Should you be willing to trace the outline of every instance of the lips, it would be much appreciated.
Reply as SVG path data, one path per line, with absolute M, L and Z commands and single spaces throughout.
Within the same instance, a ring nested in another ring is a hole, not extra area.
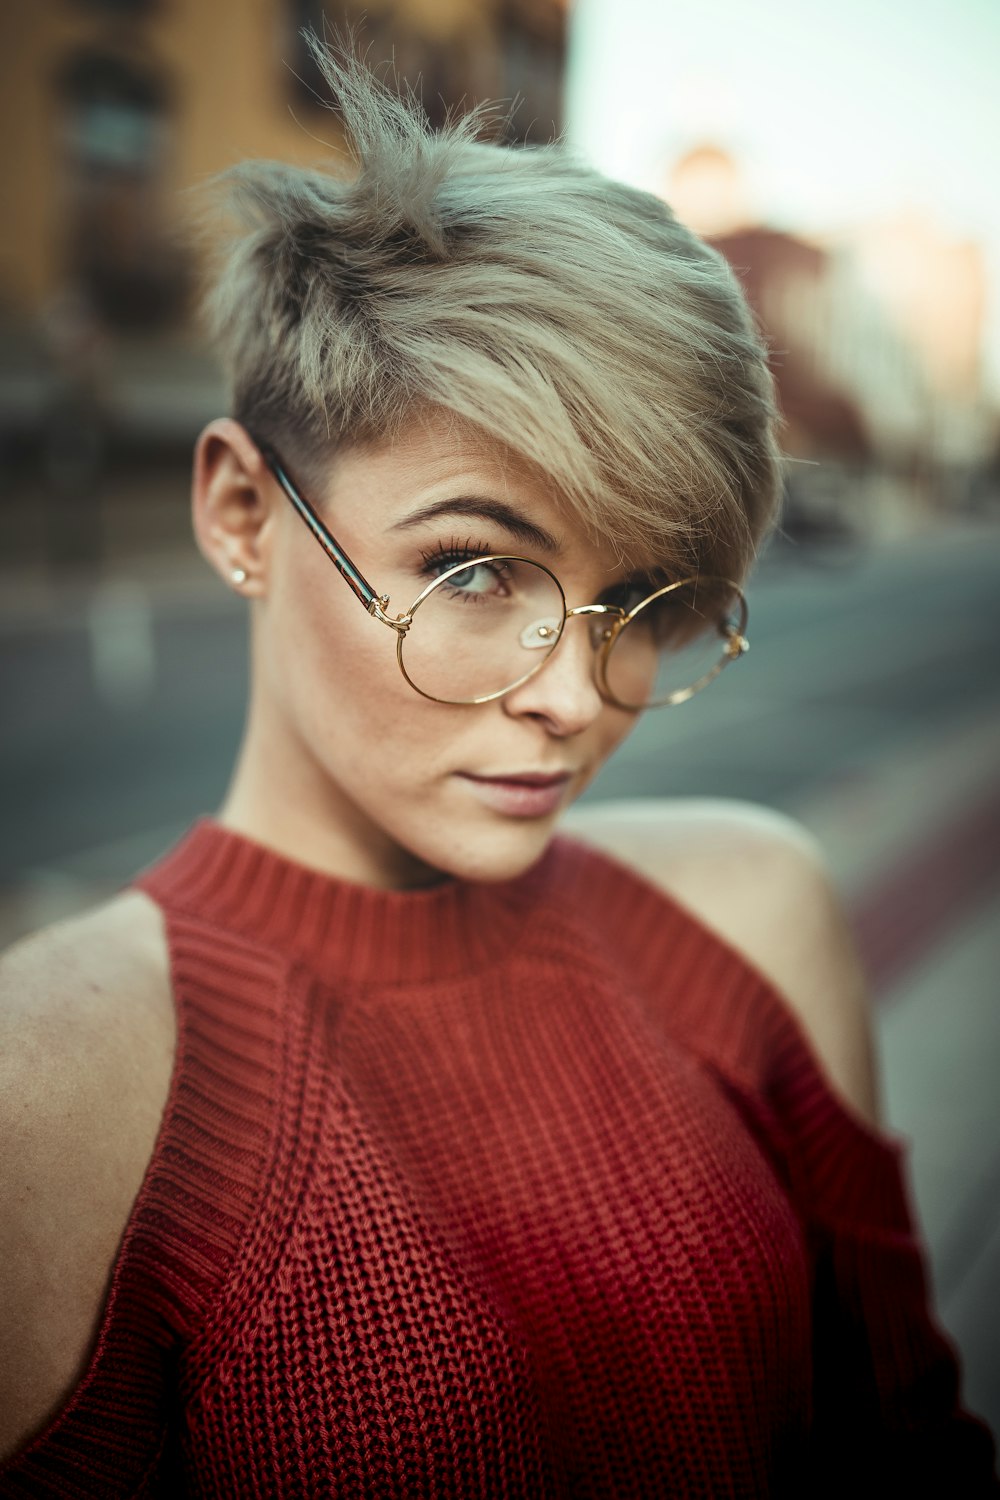
M 508 816 L 529 818 L 549 815 L 557 809 L 573 773 L 567 770 L 555 772 L 516 772 L 487 776 L 465 772 L 457 773 L 480 802 L 495 811 Z
M 473 780 L 506 784 L 515 784 L 529 786 L 550 786 L 567 781 L 572 773 L 568 771 L 547 772 L 537 772 L 499 773 L 495 775 L 478 775 L 474 773 L 459 773 Z

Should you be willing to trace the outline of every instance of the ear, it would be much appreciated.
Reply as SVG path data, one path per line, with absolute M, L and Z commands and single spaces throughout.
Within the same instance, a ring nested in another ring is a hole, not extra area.
M 232 418 L 219 418 L 208 425 L 199 436 L 195 449 L 192 488 L 192 518 L 197 545 L 205 558 L 230 587 L 247 596 L 260 597 L 267 592 L 267 576 L 275 510 L 275 486 L 261 454 L 245 429 Z

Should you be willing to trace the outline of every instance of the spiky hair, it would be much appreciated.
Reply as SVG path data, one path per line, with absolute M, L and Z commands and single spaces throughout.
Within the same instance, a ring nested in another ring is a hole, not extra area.
M 780 485 L 773 384 L 763 344 L 729 265 L 653 196 L 607 178 L 573 156 L 563 143 L 517 149 L 480 140 L 489 113 L 474 110 L 433 132 L 415 99 L 401 100 L 347 50 L 335 53 L 314 40 L 313 49 L 341 111 L 353 162 L 315 171 L 271 162 L 245 162 L 222 175 L 237 222 L 207 300 L 209 323 L 230 382 L 233 415 L 279 449 L 294 443 L 297 464 L 321 473 L 336 446 L 390 437 L 426 409 L 442 409 L 490 435 L 541 471 L 584 525 L 617 545 L 624 555 L 653 555 L 667 570 L 696 568 L 741 579 L 775 512 Z

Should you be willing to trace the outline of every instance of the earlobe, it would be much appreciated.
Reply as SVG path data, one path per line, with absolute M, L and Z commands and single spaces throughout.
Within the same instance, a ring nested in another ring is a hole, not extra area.
M 195 449 L 192 482 L 192 522 L 199 551 L 230 587 L 247 596 L 261 596 L 266 590 L 269 528 L 267 524 L 273 513 L 268 471 L 255 444 L 241 425 L 230 418 L 219 418 L 208 425 L 199 436 Z

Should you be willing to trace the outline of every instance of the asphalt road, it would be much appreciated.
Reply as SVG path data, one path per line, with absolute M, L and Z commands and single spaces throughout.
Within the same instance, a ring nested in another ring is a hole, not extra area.
M 865 553 L 797 553 L 786 546 L 771 554 L 750 588 L 750 652 L 705 692 L 684 705 L 648 714 L 587 795 L 727 795 L 793 808 L 815 789 L 864 769 L 1000 703 L 1000 531 L 979 526 L 921 535 Z M 36 609 L 0 617 L 0 789 L 0 883 L 9 884 L 30 870 L 87 859 L 89 851 L 122 849 L 122 876 L 198 813 L 215 808 L 223 793 L 241 732 L 247 674 L 243 606 L 196 572 L 191 584 L 148 590 L 127 581 L 60 601 L 42 616 Z

